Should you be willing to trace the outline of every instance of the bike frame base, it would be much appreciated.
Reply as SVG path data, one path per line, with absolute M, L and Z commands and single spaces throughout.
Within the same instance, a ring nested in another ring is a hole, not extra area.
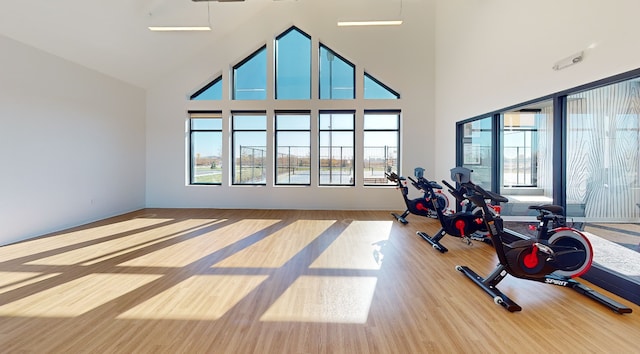
M 496 286 L 507 274 L 504 266 L 500 265 L 487 278 L 483 278 L 466 266 L 456 266 L 456 269 L 460 271 L 493 298 L 495 303 L 499 304 L 510 312 L 522 311 L 521 307 L 499 290 Z M 600 293 L 573 279 L 558 276 L 551 274 L 541 279 L 529 279 L 550 284 L 570 288 L 606 306 L 610 309 L 619 314 L 632 313 L 632 309 Z
M 421 231 L 416 232 L 416 234 L 432 245 L 434 249 L 438 250 L 439 252 L 444 253 L 448 252 L 448 249 L 443 245 L 439 242 L 446 233 L 442 228 L 441 230 L 432 237 L 429 236 L 425 233 Z
M 404 218 L 410 213 L 406 212 L 401 215 L 400 215 L 396 213 L 391 213 L 392 216 L 394 216 L 394 218 L 403 224 L 407 225 L 406 224 L 409 222 Z
M 471 269 L 465 266 L 457 266 L 456 269 L 460 271 L 470 279 L 477 285 L 493 298 L 495 303 L 503 307 L 510 312 L 515 312 L 523 310 L 519 305 L 512 300 L 503 293 L 492 284 L 493 281 L 492 276 L 487 277 L 486 279 L 481 277 Z

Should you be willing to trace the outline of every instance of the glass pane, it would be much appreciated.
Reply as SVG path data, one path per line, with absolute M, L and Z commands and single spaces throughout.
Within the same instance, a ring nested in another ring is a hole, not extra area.
M 398 114 L 365 114 L 364 119 L 364 129 L 369 130 L 392 129 L 397 130 L 399 121 Z
M 569 96 L 567 100 L 567 145 L 566 149 L 567 169 L 567 214 L 576 217 L 585 217 L 590 221 L 640 221 L 640 153 L 640 145 L 638 132 L 640 127 L 639 80 L 632 80 Z
M 319 129 L 322 130 L 354 130 L 354 113 L 320 113 L 320 125 Z
M 320 185 L 354 185 L 354 163 L 353 159 L 354 153 L 353 145 L 354 139 L 354 135 L 353 131 L 344 132 L 320 131 Z
M 222 132 L 193 132 L 191 135 L 191 141 L 192 147 L 191 152 L 192 156 L 191 171 L 191 183 L 220 184 L 222 179 L 222 159 L 221 155 L 222 147 Z
M 276 99 L 311 99 L 311 39 L 300 31 L 294 28 L 276 40 L 276 46 L 275 50 L 276 60 Z
M 266 59 L 266 47 L 263 47 L 236 67 L 234 67 L 233 74 L 234 85 L 233 90 L 233 99 L 238 100 L 266 100 L 266 76 L 267 72 Z
M 594 248 L 594 262 L 613 270 L 636 282 L 640 281 L 639 255 L 640 247 L 639 239 L 640 229 L 640 123 L 640 80 L 636 79 L 572 95 L 567 97 L 567 125 L 566 164 L 567 187 L 566 191 L 567 215 L 574 220 L 583 221 L 582 226 L 589 236 Z
M 277 170 L 276 183 L 281 184 L 310 184 L 310 131 L 301 131 L 299 132 L 277 132 L 277 145 L 276 168 Z
M 398 99 L 399 95 L 383 85 L 383 84 L 366 73 L 364 75 L 364 99 Z
M 281 130 L 310 130 L 310 117 L 308 114 L 302 115 L 293 115 L 288 114 L 284 115 L 278 115 L 276 118 L 276 129 Z
M 262 115 L 233 115 L 233 130 L 266 130 L 266 116 Z
M 398 171 L 398 145 L 399 135 L 398 131 L 365 131 L 363 139 L 364 143 L 364 185 L 381 185 L 394 184 L 385 177 L 385 172 Z
M 193 100 L 222 100 L 222 77 L 220 76 L 213 81 L 209 84 L 200 90 L 189 99 Z
M 266 174 L 265 165 L 267 156 L 266 151 L 266 132 L 245 132 L 239 131 L 234 133 L 234 172 L 233 184 L 266 184 Z
M 320 84 L 320 99 L 351 99 L 355 98 L 355 72 L 353 64 L 349 63 L 342 59 L 329 49 L 321 45 L 320 50 L 319 68 Z
M 487 117 L 475 121 L 466 123 L 462 126 L 463 132 L 463 148 L 462 153 L 463 157 L 462 166 L 473 170 L 472 178 L 473 182 L 486 188 L 491 188 L 492 181 L 491 176 L 492 158 L 492 117 Z
M 222 120 L 214 118 L 196 118 L 191 120 L 191 130 L 222 130 Z
M 531 205 L 553 203 L 553 160 L 553 106 L 552 101 L 546 101 L 525 107 L 521 107 L 513 111 L 504 113 L 501 118 L 501 167 L 501 186 L 500 193 L 509 199 L 509 203 L 503 204 L 502 215 L 537 215 L 537 212 L 527 209 Z

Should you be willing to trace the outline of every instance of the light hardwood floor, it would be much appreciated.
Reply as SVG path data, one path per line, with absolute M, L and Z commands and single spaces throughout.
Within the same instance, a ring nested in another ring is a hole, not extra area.
M 494 304 L 491 298 L 453 267 L 465 264 L 484 276 L 494 268 L 496 260 L 492 247 L 479 243 L 469 246 L 448 235 L 442 241 L 451 250 L 446 254 L 438 253 L 414 233 L 419 230 L 432 234 L 438 229 L 438 221 L 409 215 L 409 225 L 398 224 L 387 211 L 300 211 L 182 209 L 147 209 L 0 248 L 0 352 L 5 353 L 338 353 L 640 353 L 640 308 L 605 291 L 601 292 L 633 308 L 633 314 L 621 315 L 569 289 L 507 277 L 498 287 L 523 307 L 523 312 L 511 313 Z

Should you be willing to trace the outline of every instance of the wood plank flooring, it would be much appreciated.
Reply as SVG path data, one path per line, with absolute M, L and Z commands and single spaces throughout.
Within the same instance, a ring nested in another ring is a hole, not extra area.
M 457 264 L 469 266 L 483 276 L 494 268 L 496 260 L 492 247 L 478 242 L 470 246 L 448 235 L 442 241 L 451 251 L 441 255 L 414 233 L 419 230 L 432 234 L 438 229 L 438 221 L 409 215 L 409 225 L 401 225 L 386 211 L 315 211 L 183 209 L 147 209 L 0 248 L 0 353 L 463 353 L 640 353 L 640 308 L 605 291 L 601 292 L 633 308 L 633 314 L 621 315 L 569 289 L 507 277 L 498 287 L 523 307 L 523 312 L 510 313 L 493 303 L 492 299 L 454 268 Z

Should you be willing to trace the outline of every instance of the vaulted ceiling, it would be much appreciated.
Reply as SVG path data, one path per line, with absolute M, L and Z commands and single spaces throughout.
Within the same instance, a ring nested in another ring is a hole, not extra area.
M 157 75 L 169 71 L 197 54 L 220 38 L 231 35 L 240 28 L 246 27 L 261 14 L 275 9 L 313 16 L 314 8 L 331 6 L 335 8 L 336 18 L 326 20 L 335 23 L 341 13 L 357 13 L 359 17 L 377 16 L 391 8 L 396 9 L 404 1 L 422 1 L 418 0 L 247 0 L 240 2 L 194 2 L 190 0 L 120 0 L 98 1 L 76 0 L 9 0 L 0 2 L 0 34 L 129 83 L 147 89 Z M 202 25 L 209 22 L 214 30 L 203 32 L 150 32 L 147 26 L 164 25 Z

